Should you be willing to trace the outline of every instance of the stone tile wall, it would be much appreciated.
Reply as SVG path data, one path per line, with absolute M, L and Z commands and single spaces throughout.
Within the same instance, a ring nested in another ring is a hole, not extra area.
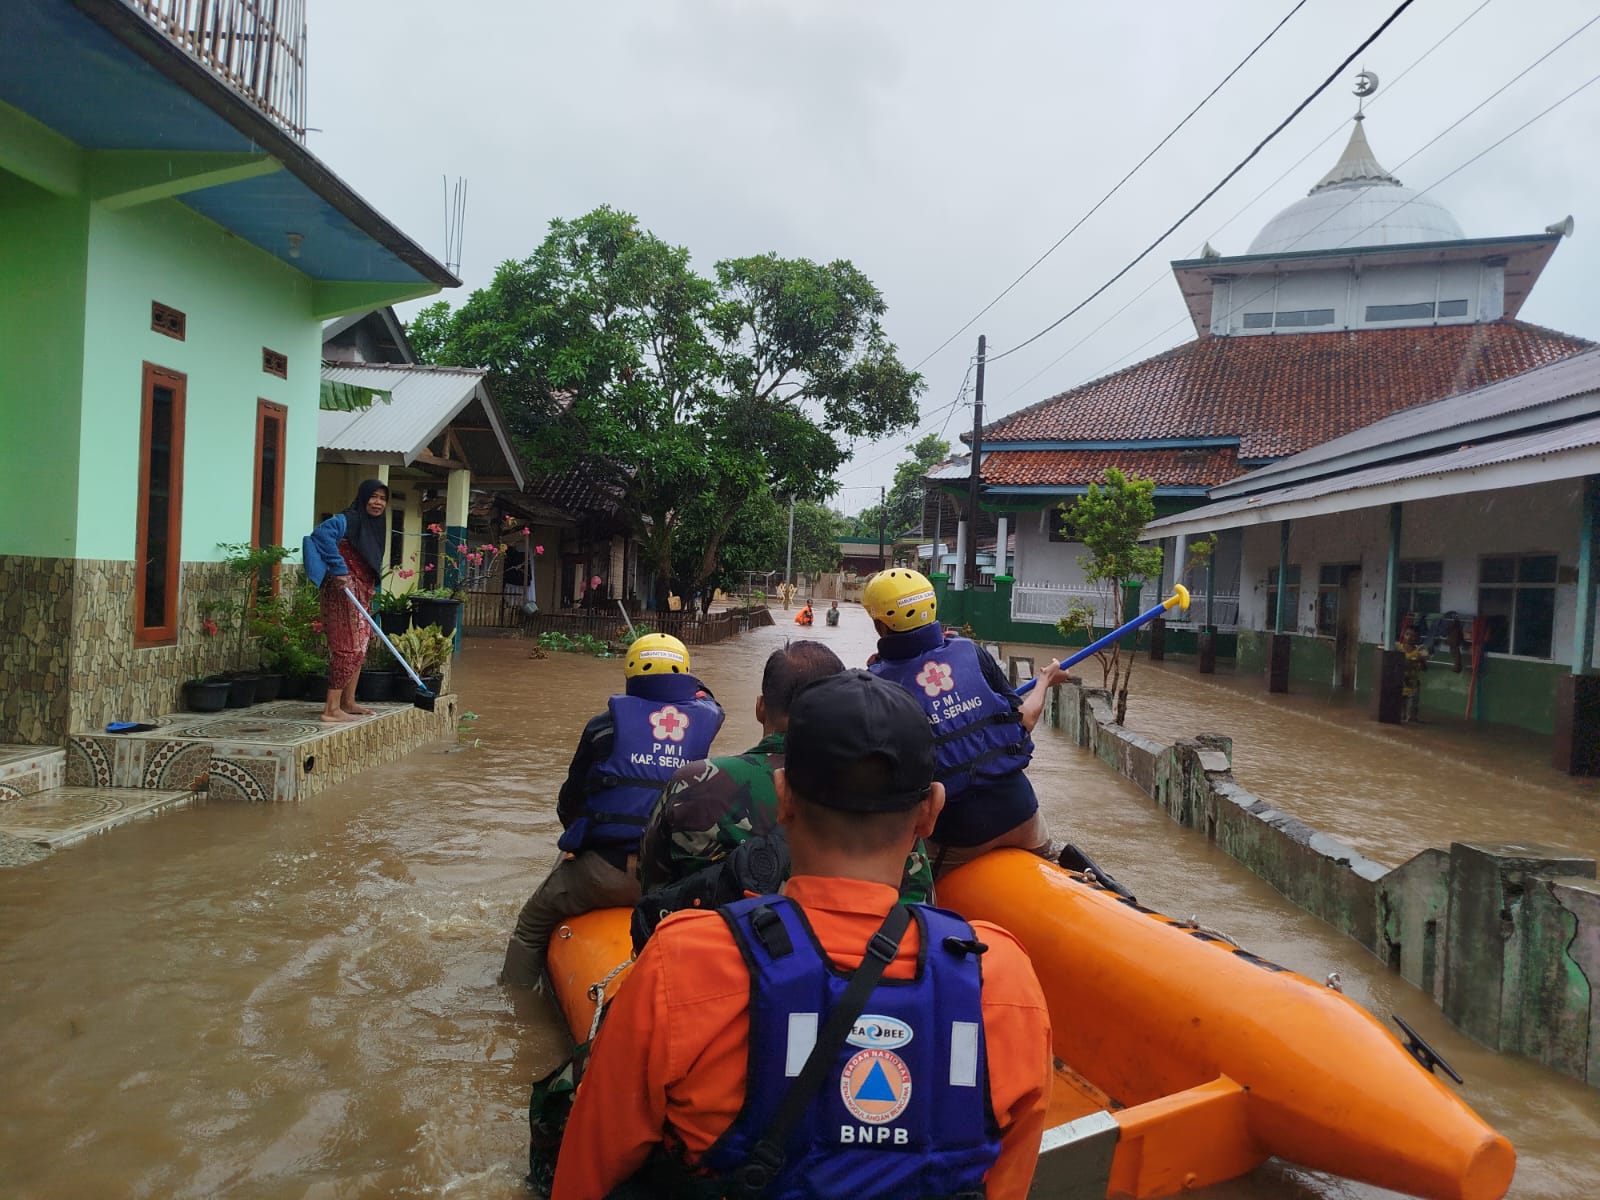
M 67 728 L 69 636 L 72 608 L 72 560 L 0 554 L 0 677 L 0 744 L 61 745 Z

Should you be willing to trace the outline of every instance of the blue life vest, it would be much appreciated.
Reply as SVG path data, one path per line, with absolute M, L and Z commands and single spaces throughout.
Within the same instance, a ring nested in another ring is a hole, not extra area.
M 880 980 L 839 1057 L 786 1145 L 784 1160 L 762 1200 L 858 1200 L 983 1196 L 985 1175 L 1000 1155 L 999 1130 L 991 1107 L 981 1003 L 981 969 L 971 926 L 953 913 L 925 905 L 911 905 L 922 938 L 918 974 L 911 980 Z M 839 1003 L 851 977 L 833 966 L 797 905 L 779 895 L 747 898 L 721 909 L 750 970 L 750 1029 L 745 1101 L 740 1113 L 700 1160 L 699 1169 L 723 1177 L 737 1170 L 769 1128 L 782 1098 L 801 1071 L 832 1008 Z M 947 937 L 966 943 L 960 950 L 946 946 Z
M 692 675 L 678 675 L 628 681 L 628 693 L 611 696 L 608 705 L 614 731 L 611 753 L 587 772 L 585 804 L 557 844 L 562 851 L 575 851 L 601 845 L 637 845 L 662 790 L 680 765 L 706 757 L 725 716 L 721 708 L 704 690 Z
M 975 642 L 945 632 L 937 623 L 880 640 L 880 645 L 900 638 L 923 648 L 905 658 L 888 658 L 881 654 L 868 663 L 870 672 L 900 685 L 917 699 L 929 717 L 935 737 L 937 779 L 944 784 L 949 802 L 958 801 L 973 788 L 1023 770 L 1031 760 L 1033 745 L 1009 699 L 995 691 L 984 677 Z

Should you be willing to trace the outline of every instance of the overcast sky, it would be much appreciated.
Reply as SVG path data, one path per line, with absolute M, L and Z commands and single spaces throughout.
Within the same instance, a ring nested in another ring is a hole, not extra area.
M 888 331 L 908 364 L 922 360 L 1062 235 L 1293 7 L 1293 0 L 1164 0 L 1094 5 L 1048 0 L 979 4 L 905 0 L 646 0 L 554 4 L 529 0 L 309 0 L 309 147 L 381 211 L 441 259 L 444 246 L 443 176 L 469 179 L 460 303 L 506 259 L 527 256 L 555 217 L 575 217 L 603 203 L 633 212 L 662 239 L 688 247 L 702 272 L 724 257 L 763 253 L 854 261 L 885 293 Z M 1411 66 L 1480 0 L 1417 0 L 1380 40 L 1213 200 L 1106 294 L 1055 331 L 987 372 L 988 420 L 1195 336 L 1167 262 L 1195 255 L 1207 238 L 1224 255 L 1240 254 L 1271 215 L 1303 195 L 1335 161 L 1348 134 L 1354 70 L 1362 64 L 1383 80 L 1365 127 L 1376 157 L 1409 187 L 1426 188 L 1590 78 L 1600 64 L 1600 24 L 1590 27 L 1434 146 L 1400 163 L 1600 10 L 1595 0 L 1492 0 L 1413 70 Z M 1399 0 L 1309 0 L 1268 45 L 1119 193 L 998 306 L 922 367 L 928 386 L 918 431 L 858 448 L 834 503 L 849 512 L 875 501 L 905 446 L 924 431 L 971 429 L 971 406 L 952 408 L 981 331 L 993 354 L 1035 333 L 1097 288 L 1212 186 L 1383 21 Z M 1571 213 L 1577 222 L 1520 314 L 1523 319 L 1600 340 L 1600 305 L 1579 284 L 1600 269 L 1600 84 L 1592 86 L 1433 190 L 1470 237 L 1533 233 Z

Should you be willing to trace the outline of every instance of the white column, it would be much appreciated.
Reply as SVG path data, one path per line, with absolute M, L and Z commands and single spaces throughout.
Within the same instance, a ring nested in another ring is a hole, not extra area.
M 1008 574 L 1007 569 L 1007 555 L 1006 551 L 1008 535 L 1008 518 L 1001 514 L 998 518 L 995 571 L 996 577 Z
M 1186 567 L 1187 549 L 1187 534 L 1180 534 L 1175 537 L 1175 544 L 1173 556 L 1173 569 L 1172 584 L 1180 584 L 1184 582 L 1183 576 Z
M 968 522 L 963 518 L 958 525 L 956 552 L 956 561 L 953 577 L 953 588 L 958 591 L 966 589 L 966 571 L 968 528 Z

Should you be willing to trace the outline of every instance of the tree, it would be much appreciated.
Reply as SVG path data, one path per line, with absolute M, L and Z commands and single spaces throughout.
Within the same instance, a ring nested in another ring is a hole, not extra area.
M 1112 466 L 1105 471 L 1103 484 L 1089 483 L 1085 495 L 1070 503 L 1062 502 L 1062 533 L 1084 545 L 1088 552 L 1077 559 L 1090 583 L 1099 585 L 1101 597 L 1099 610 L 1087 602 L 1074 599 L 1067 615 L 1058 622 L 1058 630 L 1065 635 L 1081 630 L 1097 638 L 1097 615 L 1106 632 L 1123 623 L 1125 589 L 1160 575 L 1163 555 L 1159 547 L 1140 543 L 1140 535 L 1154 516 L 1154 481 L 1126 475 Z M 1125 648 L 1122 640 L 1095 654 L 1103 673 L 1102 685 L 1112 692 L 1117 723 L 1125 720 L 1128 690 L 1140 635 L 1135 633 Z
M 438 304 L 424 310 L 413 327 L 413 343 L 425 359 L 485 365 L 524 454 L 542 474 L 578 463 L 619 483 L 646 561 L 656 574 L 658 603 L 674 579 L 683 595 L 708 586 L 720 568 L 720 551 L 748 501 L 766 494 L 820 500 L 830 492 L 832 475 L 848 456 L 836 436 L 878 437 L 913 421 L 922 378 L 904 367 L 879 324 L 886 307 L 873 283 L 846 261 L 822 264 L 770 255 L 719 262 L 714 282 L 693 272 L 687 250 L 662 242 L 629 215 L 603 207 L 573 221 L 553 221 L 545 241 L 526 261 L 502 263 L 493 283 L 453 313 Z
M 884 517 L 884 537 L 891 540 L 910 530 L 920 528 L 926 491 L 926 477 L 930 469 L 950 456 L 950 444 L 938 435 L 929 433 L 908 448 L 912 456 L 898 464 L 895 470 L 894 481 L 881 505 L 872 505 L 860 511 L 854 519 L 853 533 L 855 537 L 876 539 L 878 535 L 880 511 Z

